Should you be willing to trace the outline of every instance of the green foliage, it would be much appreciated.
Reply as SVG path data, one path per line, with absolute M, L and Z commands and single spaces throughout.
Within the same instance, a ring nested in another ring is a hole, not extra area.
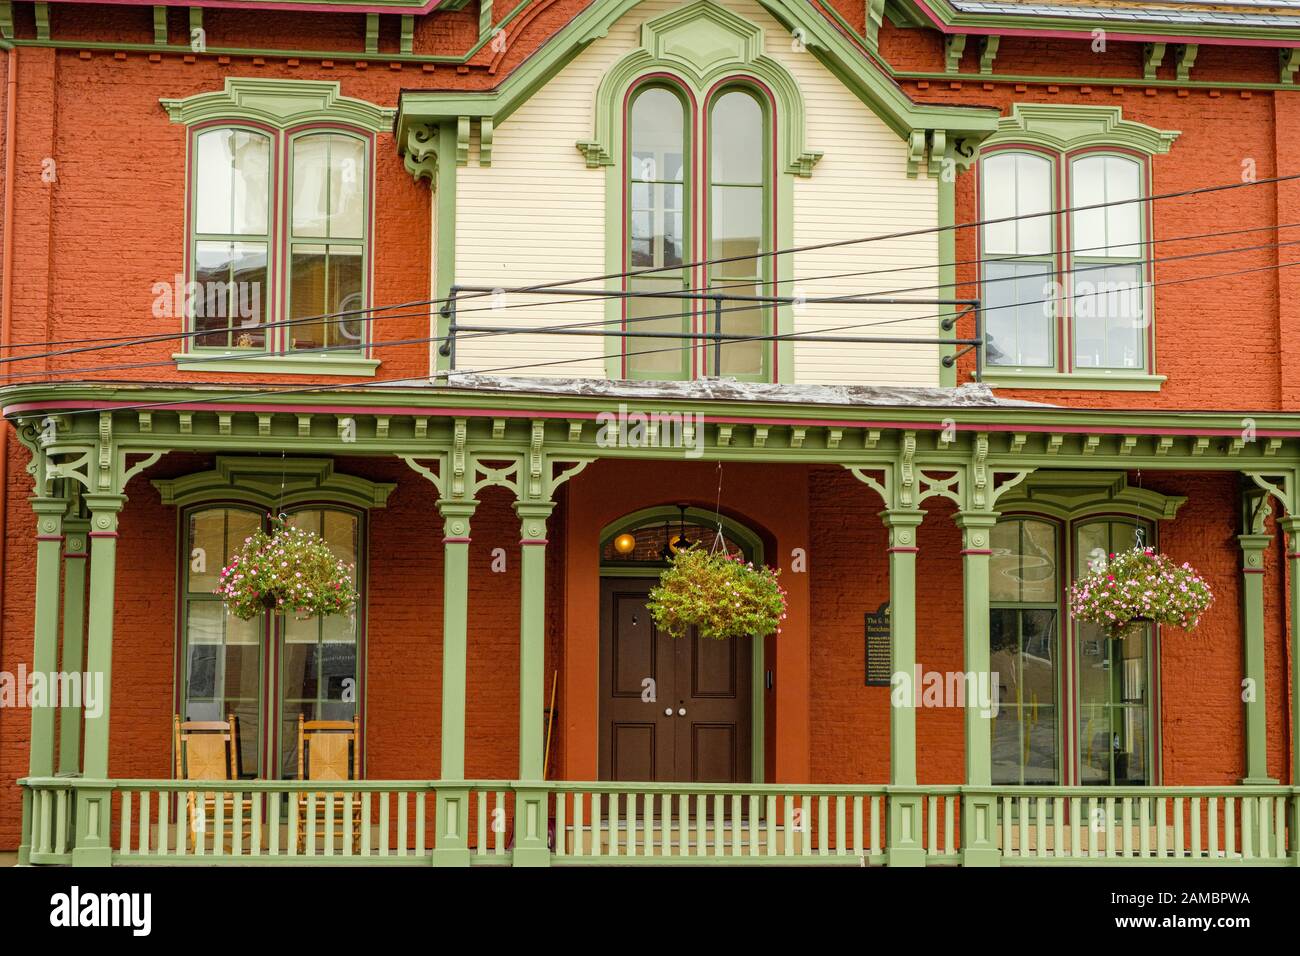
M 774 632 L 778 633 L 787 613 L 786 593 L 778 581 L 779 571 L 745 562 L 741 557 L 693 548 L 679 552 L 661 576 L 659 586 L 650 592 L 649 608 L 657 627 L 676 637 L 684 636 L 692 626 L 705 638 L 763 637 Z
M 353 582 L 353 567 L 336 558 L 324 540 L 313 532 L 276 520 L 272 535 L 268 535 L 260 529 L 246 539 L 221 572 L 219 585 L 215 590 L 231 613 L 242 620 L 249 620 L 266 610 L 292 613 L 299 619 L 350 612 L 356 605 L 357 595 Z

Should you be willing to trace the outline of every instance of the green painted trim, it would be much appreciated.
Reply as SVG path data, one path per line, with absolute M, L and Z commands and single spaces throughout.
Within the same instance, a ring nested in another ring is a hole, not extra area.
M 546 565 L 546 547 L 542 542 L 546 534 L 546 523 L 554 508 L 553 501 L 520 501 L 514 502 L 514 509 L 521 520 L 520 639 L 520 678 L 519 702 L 520 710 L 519 767 L 520 780 L 539 781 L 545 779 L 544 746 L 546 603 L 545 579 Z M 545 836 L 543 832 L 541 848 L 545 849 Z M 516 847 L 523 848 L 522 837 Z
M 995 129 L 996 111 L 987 108 L 941 106 L 914 103 L 885 73 L 862 57 L 861 51 L 823 16 L 802 0 L 757 0 L 792 36 L 797 29 L 800 42 L 901 137 L 907 139 L 914 130 L 948 130 L 952 138 L 967 140 L 970 148 Z M 444 122 L 451 117 L 493 117 L 497 126 L 595 40 L 607 35 L 611 25 L 638 5 L 639 0 L 595 0 L 494 90 L 476 93 L 410 91 L 403 94 L 397 120 L 398 142 L 405 143 L 407 129 L 413 125 Z M 675 20 L 705 17 L 716 22 L 731 20 L 747 22 L 709 0 L 700 0 L 656 19 L 669 25 Z
M 730 77 L 748 75 L 761 82 L 776 98 L 780 121 L 781 167 L 785 172 L 807 177 L 824 154 L 806 149 L 806 108 L 800 87 L 782 64 L 764 54 L 764 30 L 710 0 L 698 1 L 646 22 L 641 29 L 641 46 L 626 55 L 604 74 L 596 92 L 595 127 L 592 138 L 577 144 L 590 166 L 615 164 L 622 151 L 623 104 L 627 90 L 641 78 L 652 73 L 666 72 L 676 76 L 692 91 L 701 110 L 706 109 L 705 95 L 717 82 Z
M 60 575 L 63 521 L 69 503 L 63 498 L 42 498 L 33 499 L 32 505 L 36 518 L 35 604 L 33 622 L 32 671 L 47 675 L 58 672 L 59 646 Z M 40 706 L 30 706 L 31 732 L 29 747 L 29 772 L 34 776 L 52 776 L 55 767 L 56 749 L 55 733 L 57 708 L 55 704 L 58 687 L 46 687 L 46 698 Z
M 161 98 L 160 102 L 173 122 L 188 125 L 215 120 L 256 122 L 281 130 L 307 123 L 345 123 L 373 133 L 390 132 L 397 110 L 378 106 L 367 101 L 341 95 L 339 81 L 291 80 L 272 80 L 243 77 L 227 77 L 221 91 L 199 93 L 181 99 Z
M 367 479 L 335 472 L 335 460 L 330 458 L 250 457 L 219 455 L 213 469 L 170 479 L 156 479 L 152 483 L 159 493 L 163 505 L 182 507 L 213 501 L 232 501 L 254 506 L 263 512 L 277 506 L 288 508 L 301 504 L 325 501 L 348 505 L 364 510 L 384 507 L 397 485 L 373 482 Z
M 380 18 L 378 13 L 367 13 L 365 23 L 365 49 L 367 53 L 374 54 L 379 53 L 379 40 Z
M 472 517 L 478 505 L 476 500 L 439 499 L 438 508 L 444 520 L 444 560 L 440 758 L 440 776 L 445 779 L 459 779 L 464 776 L 465 764 L 466 689 L 469 575 L 469 542 Z M 463 807 L 447 806 L 444 811 L 462 812 Z
M 413 53 L 414 15 L 408 14 L 402 14 L 400 20 L 400 52 L 404 55 L 409 55 Z
M 0 36 L 7 40 L 12 40 L 14 36 L 13 4 L 11 0 L 0 0 Z
M 1236 536 L 1241 552 L 1241 619 L 1243 650 L 1243 677 L 1251 683 L 1252 697 L 1243 693 L 1245 748 L 1245 782 L 1256 784 L 1275 783 L 1268 775 L 1268 719 L 1266 697 L 1264 575 L 1265 556 L 1274 535 L 1266 533 L 1255 534 L 1247 533 Z
M 999 498 L 997 507 L 1001 513 L 1026 512 L 1045 515 L 1067 523 L 1091 516 L 1113 513 L 1131 514 L 1152 521 L 1172 520 L 1188 499 L 1184 496 L 1165 495 L 1154 490 L 1130 487 L 1126 471 L 1102 470 L 1056 470 L 1043 468 L 1031 473 L 1017 486 Z
M 85 612 L 87 568 L 89 549 L 89 521 L 78 518 L 69 518 L 64 521 L 64 550 L 63 571 L 64 581 L 62 647 L 59 669 L 66 673 L 80 673 L 84 671 Z M 60 773 L 78 773 L 81 768 L 80 756 L 82 707 L 69 705 L 60 710 L 58 769 Z
M 1278 523 L 1286 535 L 1287 573 L 1290 602 L 1289 618 L 1292 635 L 1300 633 L 1300 516 L 1289 514 L 1285 517 L 1279 518 Z M 1290 714 L 1292 741 L 1300 741 L 1300 654 L 1292 653 Z M 1292 783 L 1300 797 L 1300 761 L 1292 760 L 1291 765 Z M 1300 799 L 1293 804 L 1292 832 L 1300 835 Z M 1300 846 L 1296 855 L 1296 863 L 1300 866 Z
M 457 267 L 456 245 L 457 225 L 457 164 L 454 160 L 458 130 L 454 123 L 445 122 L 435 128 L 438 145 L 437 155 L 443 157 L 441 163 L 434 157 L 435 169 L 430 181 L 436 182 L 432 226 L 433 232 L 434 258 L 432 282 L 436 301 L 446 302 L 456 281 Z M 435 334 L 440 342 L 446 339 L 451 320 L 439 309 L 435 314 Z M 450 356 L 444 356 L 437 347 L 429 349 L 435 370 L 450 369 Z
M 997 130 L 983 142 L 985 147 L 1008 143 L 1036 145 L 1061 152 L 1068 152 L 1089 147 L 1126 147 L 1150 156 L 1167 153 L 1180 132 L 1160 130 L 1145 124 L 1124 119 L 1121 106 L 1090 106 L 1070 104 L 1043 104 L 1018 102 L 1013 104 L 1011 114 L 998 120 Z
M 982 381 L 995 388 L 1021 388 L 1075 390 L 1098 390 L 1158 392 L 1168 376 L 1120 371 L 1111 374 L 1095 369 L 1067 372 L 1029 372 L 986 365 Z
M 894 509 L 879 513 L 889 533 L 888 563 L 889 567 L 891 642 L 891 670 L 893 674 L 912 674 L 917 661 L 916 626 L 916 553 L 918 529 L 926 512 L 913 509 Z M 894 704 L 891 686 L 890 715 L 890 785 L 915 786 L 917 782 L 916 727 L 916 709 L 910 697 L 901 704 Z M 895 825 L 902 826 L 903 820 L 896 821 L 891 809 L 891 847 L 895 846 L 896 834 Z M 904 828 L 914 836 L 916 848 L 920 846 L 920 826 Z M 919 800 L 914 812 L 919 823 Z
M 936 236 L 938 265 L 937 270 L 938 290 L 943 294 L 951 294 L 957 290 L 956 222 L 956 166 L 952 165 L 942 171 L 937 180 L 938 221 L 939 231 Z M 946 388 L 954 388 L 957 384 L 956 346 L 944 345 L 940 347 L 939 385 Z M 956 324 L 950 329 L 944 329 L 944 322 L 954 318 L 955 312 L 950 308 L 941 310 L 937 323 L 937 335 L 941 338 L 957 338 Z
M 270 354 L 253 351 L 247 353 L 227 352 L 230 357 L 228 361 L 212 361 L 207 357 L 223 354 L 219 351 L 197 350 L 189 353 L 175 353 L 172 357 L 179 371 L 199 373 L 255 373 L 298 374 L 316 376 L 330 376 L 373 377 L 381 363 L 379 359 L 367 359 L 348 353 L 325 353 L 338 358 L 312 355 Z
M 48 41 L 50 36 L 49 3 L 38 0 L 33 6 L 37 39 L 43 41 Z
M 164 5 L 153 5 L 153 19 L 154 41 L 155 45 L 164 46 L 169 42 L 168 29 L 168 7 Z

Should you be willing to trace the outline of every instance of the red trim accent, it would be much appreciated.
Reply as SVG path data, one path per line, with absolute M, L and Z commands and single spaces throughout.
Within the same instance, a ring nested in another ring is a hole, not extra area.
M 36 541 L 53 541 L 60 542 L 64 541 L 64 535 L 36 535 Z
M 886 549 L 888 553 L 919 553 L 919 547 L 904 547 L 900 546 L 898 547 L 890 547 Z
M 522 546 L 544 546 L 549 543 L 548 539 L 535 539 L 525 540 L 521 539 L 519 543 Z
M 93 538 L 116 538 L 120 536 L 117 531 L 90 531 L 88 537 Z
M 66 559 L 86 559 L 90 556 L 85 551 L 81 552 L 65 552 L 63 556 Z
M 960 551 L 960 555 L 991 555 L 994 553 L 992 549 L 980 548 L 978 549 L 972 548 L 970 549 L 964 549 Z
M 442 537 L 442 543 L 446 544 L 449 543 L 469 543 L 472 539 L 467 536 L 454 537 L 453 536 Z
M 1300 552 L 1287 552 L 1285 555 L 1286 558 L 1291 559 L 1300 559 Z
M 1256 568 L 1242 567 L 1242 573 L 1247 574 L 1264 574 L 1266 569 L 1260 568 Z

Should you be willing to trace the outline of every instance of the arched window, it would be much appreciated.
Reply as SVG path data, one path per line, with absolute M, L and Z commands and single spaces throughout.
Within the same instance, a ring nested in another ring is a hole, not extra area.
M 204 506 L 188 511 L 185 522 L 187 565 L 183 573 L 180 681 L 180 712 L 183 720 L 225 720 L 230 713 L 236 717 L 239 740 L 239 775 L 248 778 L 265 775 L 292 778 L 297 774 L 297 721 L 300 713 L 305 719 L 351 720 L 360 706 L 359 636 L 364 599 L 353 614 L 296 620 L 292 614 L 261 615 L 252 621 L 242 621 L 228 613 L 214 592 L 224 563 L 248 536 L 267 525 L 264 513 L 238 507 Z M 359 569 L 362 565 L 363 519 L 358 512 L 341 508 L 313 507 L 289 511 L 289 523 L 319 533 L 339 559 Z
M 1099 626 L 1076 621 L 1073 625 L 1077 650 L 1078 723 L 1080 784 L 1142 785 L 1151 783 L 1151 693 L 1152 627 L 1148 624 L 1118 640 L 1110 639 Z M 1140 531 L 1142 541 L 1152 545 L 1154 529 L 1151 523 L 1130 518 L 1102 518 L 1075 525 L 1075 577 L 1086 574 L 1091 567 L 1103 566 L 1109 555 L 1134 548 Z
M 193 234 L 193 279 L 198 288 L 189 300 L 190 318 L 198 346 L 262 348 L 266 342 L 264 323 L 270 242 L 270 136 L 244 128 L 215 128 L 197 134 L 195 154 L 196 180 Z
M 629 278 L 628 291 L 644 293 L 680 292 L 690 287 L 689 271 L 683 268 L 689 257 L 689 204 L 687 106 L 682 93 L 674 87 L 658 84 L 641 87 L 633 96 L 629 117 L 628 208 L 628 270 L 654 269 L 659 271 Z M 686 378 L 690 364 L 678 340 L 656 337 L 626 338 L 627 373 L 630 378 Z M 625 313 L 629 331 L 683 334 L 689 330 L 690 309 L 682 302 L 664 298 L 630 298 Z
M 991 534 L 990 585 L 990 669 L 998 678 L 998 707 L 992 722 L 992 779 L 995 784 L 1054 784 L 1059 782 L 1057 687 L 1059 679 L 1058 542 L 1056 524 L 1044 520 L 1016 517 L 999 521 Z
M 362 309 L 365 302 L 365 260 L 367 224 L 367 177 L 366 144 L 361 138 L 345 134 L 312 132 L 292 138 L 292 207 L 290 237 L 290 319 L 299 320 Z M 291 349 L 362 348 L 363 315 L 355 314 L 290 326 L 289 341 Z
M 771 374 L 772 342 L 756 340 L 719 343 L 696 335 L 716 333 L 755 337 L 771 334 L 772 306 L 752 302 L 754 297 L 772 295 L 769 260 L 763 255 L 772 249 L 770 102 L 746 82 L 731 82 L 716 88 L 701 109 L 686 89 L 658 76 L 633 89 L 626 117 L 626 270 L 656 270 L 627 280 L 625 288 L 632 293 L 717 293 L 722 300 L 633 297 L 624 305 L 626 330 L 655 335 L 625 338 L 624 373 L 629 378 L 684 378 L 721 375 L 748 380 L 766 380 Z M 729 259 L 703 268 L 688 268 L 689 262 Z M 697 128 L 705 131 L 698 144 L 692 134 Z
M 709 266 L 709 287 L 735 295 L 753 297 L 767 295 L 767 261 L 761 254 L 770 250 L 767 234 L 765 207 L 768 163 L 765 146 L 765 108 L 748 88 L 730 87 L 714 97 L 710 107 L 709 151 L 710 155 L 709 260 L 728 260 Z M 719 350 L 706 349 L 706 366 L 710 374 L 750 379 L 763 377 L 770 343 L 757 340 L 725 343 Z M 765 306 L 745 307 L 743 301 L 725 302 L 720 331 L 729 335 L 758 336 L 767 333 L 770 308 Z M 714 358 L 720 352 L 720 368 Z

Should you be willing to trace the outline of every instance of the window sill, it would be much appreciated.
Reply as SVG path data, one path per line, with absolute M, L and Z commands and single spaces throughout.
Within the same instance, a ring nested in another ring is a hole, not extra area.
M 300 356 L 278 354 L 261 356 L 257 353 L 205 351 L 189 353 L 177 353 L 172 356 L 179 370 L 189 372 L 295 374 L 325 376 L 331 375 L 373 377 L 381 361 L 352 355 Z
M 983 378 L 984 383 L 997 388 L 1019 388 L 1083 390 L 1145 391 L 1158 392 L 1168 376 L 1126 371 L 1081 370 L 1069 373 L 1045 371 L 994 370 L 986 365 Z

